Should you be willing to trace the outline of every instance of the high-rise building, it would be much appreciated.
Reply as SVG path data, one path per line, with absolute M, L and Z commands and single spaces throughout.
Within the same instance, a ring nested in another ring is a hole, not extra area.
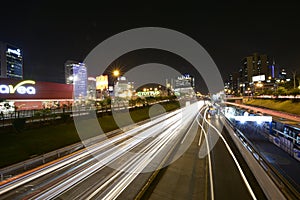
M 189 75 L 190 74 L 185 74 L 179 77 L 175 80 L 174 88 L 176 89 L 177 88 L 187 88 L 191 87 L 194 88 L 195 84 L 194 85 L 195 80 L 194 82 L 194 77 Z
M 88 77 L 87 93 L 87 98 L 90 100 L 95 100 L 96 98 L 96 78 L 92 77 Z
M 87 96 L 87 69 L 85 64 L 80 62 L 69 60 L 65 63 L 65 80 L 67 84 L 73 84 L 74 86 L 74 98 L 77 99 L 85 99 Z
M 1 67 L 0 73 L 0 77 L 5 78 L 19 79 L 23 79 L 23 58 L 21 49 L 13 45 L 7 43 L 1 42 L 0 43 L 0 69 Z
M 133 94 L 134 82 L 128 82 L 128 80 L 123 76 L 117 78 L 117 81 L 114 86 L 114 95 L 115 97 L 128 98 L 132 97 Z
M 96 77 L 96 91 L 97 93 L 96 98 L 101 100 L 102 99 L 103 99 L 109 95 L 108 90 L 108 75 L 101 75 Z
M 177 78 L 174 82 L 174 92 L 176 96 L 187 97 L 194 97 L 195 95 L 194 89 L 195 85 L 195 81 L 193 76 L 190 76 L 189 74 L 185 74 Z
M 240 69 L 240 81 L 244 83 L 248 83 L 252 82 L 252 78 L 253 76 L 264 75 L 267 77 L 270 76 L 272 76 L 272 70 L 269 69 L 269 63 L 268 56 L 264 54 L 260 55 L 258 53 L 254 53 L 253 55 L 245 57 L 242 61 L 242 66 Z
M 282 68 L 279 73 L 278 78 L 281 80 L 286 80 L 287 78 L 287 73 L 285 69 L 283 68 Z

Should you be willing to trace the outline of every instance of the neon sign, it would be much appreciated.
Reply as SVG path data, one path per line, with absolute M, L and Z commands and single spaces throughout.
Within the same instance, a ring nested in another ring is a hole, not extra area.
M 140 96 L 157 96 L 161 93 L 158 91 L 148 91 L 146 92 L 138 92 L 137 95 Z
M 35 84 L 35 81 L 30 80 L 26 80 L 19 83 L 15 86 L 11 85 L 7 85 L 1 84 L 0 87 L 0 94 L 14 94 L 16 91 L 19 94 L 28 94 L 32 95 L 36 94 L 36 89 L 32 86 L 28 86 L 26 87 L 22 85 L 29 84 Z

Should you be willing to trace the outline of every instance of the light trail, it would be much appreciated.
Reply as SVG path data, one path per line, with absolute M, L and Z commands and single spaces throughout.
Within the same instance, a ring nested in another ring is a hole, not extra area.
M 39 167 L 6 180 L 0 182 L 0 195 L 12 190 L 31 181 L 41 177 L 56 170 L 60 169 L 68 165 L 78 161 L 91 154 L 93 154 L 114 144 L 121 141 L 126 139 L 128 137 L 132 137 L 137 134 L 141 131 L 165 120 L 172 117 L 177 116 L 181 111 L 181 109 L 177 110 L 164 116 L 162 121 L 160 117 L 153 120 L 134 129 L 128 131 L 124 134 L 121 134 L 108 139 L 101 142 L 97 144 L 90 146 L 86 149 L 80 150 L 69 155 L 52 162 L 46 164 Z
M 207 134 L 204 129 L 203 127 L 204 123 L 204 120 L 206 116 L 206 114 L 209 108 L 206 107 L 208 106 L 204 106 L 202 110 L 201 108 L 201 112 L 204 108 L 205 109 L 203 117 L 203 121 L 202 126 L 200 123 L 197 117 L 197 122 L 198 124 L 201 128 L 201 134 L 200 134 L 198 146 L 200 146 L 201 142 L 202 134 L 202 129 L 204 133 L 204 135 L 203 133 L 206 143 L 207 153 L 208 159 L 209 171 L 210 183 L 210 187 L 211 199 L 214 200 L 214 189 L 213 178 L 212 167 L 210 153 L 209 143 L 208 141 Z
M 115 160 L 119 158 L 137 146 L 144 141 L 154 133 L 158 134 L 158 131 L 162 131 L 160 124 L 156 124 L 156 125 L 147 130 L 142 132 L 139 137 L 135 137 L 131 138 L 120 144 L 116 146 L 114 146 L 110 149 L 99 155 L 95 158 L 100 162 L 89 167 L 83 171 L 68 179 L 61 182 L 53 187 L 42 194 L 34 197 L 34 199 L 38 198 L 39 199 L 50 199 L 55 197 L 77 184 L 91 175 L 97 171 L 102 169 L 110 163 Z M 176 116 L 166 121 L 171 124 L 175 121 L 178 124 L 178 118 L 177 114 Z
M 165 149 L 166 143 L 170 142 L 179 135 L 178 130 L 183 127 L 182 122 L 186 124 L 194 118 L 192 114 L 182 117 L 180 114 L 186 110 L 184 109 L 181 111 L 176 111 L 168 120 L 164 115 L 164 120 L 157 119 L 160 123 L 156 124 L 154 119 L 150 126 L 143 126 L 131 131 L 134 133 L 139 132 L 139 134 L 135 135 L 130 134 L 130 131 L 124 133 L 124 139 L 127 138 L 126 140 L 108 150 L 96 156 L 101 162 L 89 166 L 82 171 L 57 183 L 46 190 L 33 196 L 28 197 L 31 199 L 51 199 L 57 197 L 57 196 L 85 180 L 97 172 L 102 170 L 105 166 L 122 158 L 125 154 L 150 138 L 152 138 L 153 142 L 149 144 L 141 151 L 140 150 L 138 156 L 132 157 L 131 159 L 127 159 L 126 164 L 122 165 L 106 178 L 106 180 L 98 189 L 94 190 L 90 197 L 96 195 L 107 186 L 111 185 L 118 188 L 115 190 L 120 192 L 111 194 L 116 197 L 134 180 L 135 176 L 125 177 L 123 175 L 124 170 L 134 171 L 134 174 L 139 173 L 150 163 L 152 159 Z M 115 185 L 118 178 L 122 178 L 118 181 L 122 186 Z M 161 123 L 166 123 L 169 126 L 161 126 Z M 110 141 L 111 145 L 117 141 Z M 129 135 L 134 137 L 128 139 Z M 196 109 L 193 109 L 195 113 Z
M 254 200 L 256 200 L 257 199 L 247 179 L 245 175 L 236 158 L 234 154 L 229 146 L 227 142 L 223 136 L 217 128 L 213 125 L 205 118 L 204 119 L 206 122 L 208 124 L 214 129 L 221 138 L 226 147 L 226 148 L 234 161 L 235 165 L 236 165 L 241 176 L 251 196 Z

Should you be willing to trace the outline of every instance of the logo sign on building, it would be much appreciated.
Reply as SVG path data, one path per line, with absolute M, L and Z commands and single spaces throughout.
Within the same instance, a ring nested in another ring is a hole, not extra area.
M 106 75 L 100 75 L 102 76 L 97 76 L 96 79 L 96 89 L 99 90 L 103 90 L 108 88 L 108 76 Z
M 30 85 L 34 85 L 35 83 L 35 81 L 29 80 L 25 80 L 15 85 L 16 86 L 10 85 L 0 84 L 0 94 L 16 94 L 14 93 L 23 94 L 21 95 L 26 94 L 32 95 L 36 94 L 36 89 L 32 86 L 24 86 L 30 84 Z
M 160 95 L 160 92 L 158 91 L 149 91 L 143 92 L 141 91 L 136 94 L 141 97 L 144 96 L 142 97 L 156 96 Z
M 8 48 L 7 51 L 8 53 L 12 53 L 17 55 L 20 56 L 21 54 L 21 53 L 20 49 L 14 49 Z

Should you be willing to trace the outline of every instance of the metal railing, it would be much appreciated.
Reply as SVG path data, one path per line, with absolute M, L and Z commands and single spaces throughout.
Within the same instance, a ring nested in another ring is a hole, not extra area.
M 286 178 L 281 175 L 261 154 L 254 146 L 250 140 L 246 138 L 244 134 L 240 130 L 236 128 L 234 124 L 228 119 L 224 116 L 226 120 L 226 121 L 234 131 L 235 133 L 239 138 L 242 143 L 248 150 L 253 156 L 264 170 L 269 176 L 284 195 L 289 199 L 300 199 L 300 194 L 294 186 L 286 180 Z

